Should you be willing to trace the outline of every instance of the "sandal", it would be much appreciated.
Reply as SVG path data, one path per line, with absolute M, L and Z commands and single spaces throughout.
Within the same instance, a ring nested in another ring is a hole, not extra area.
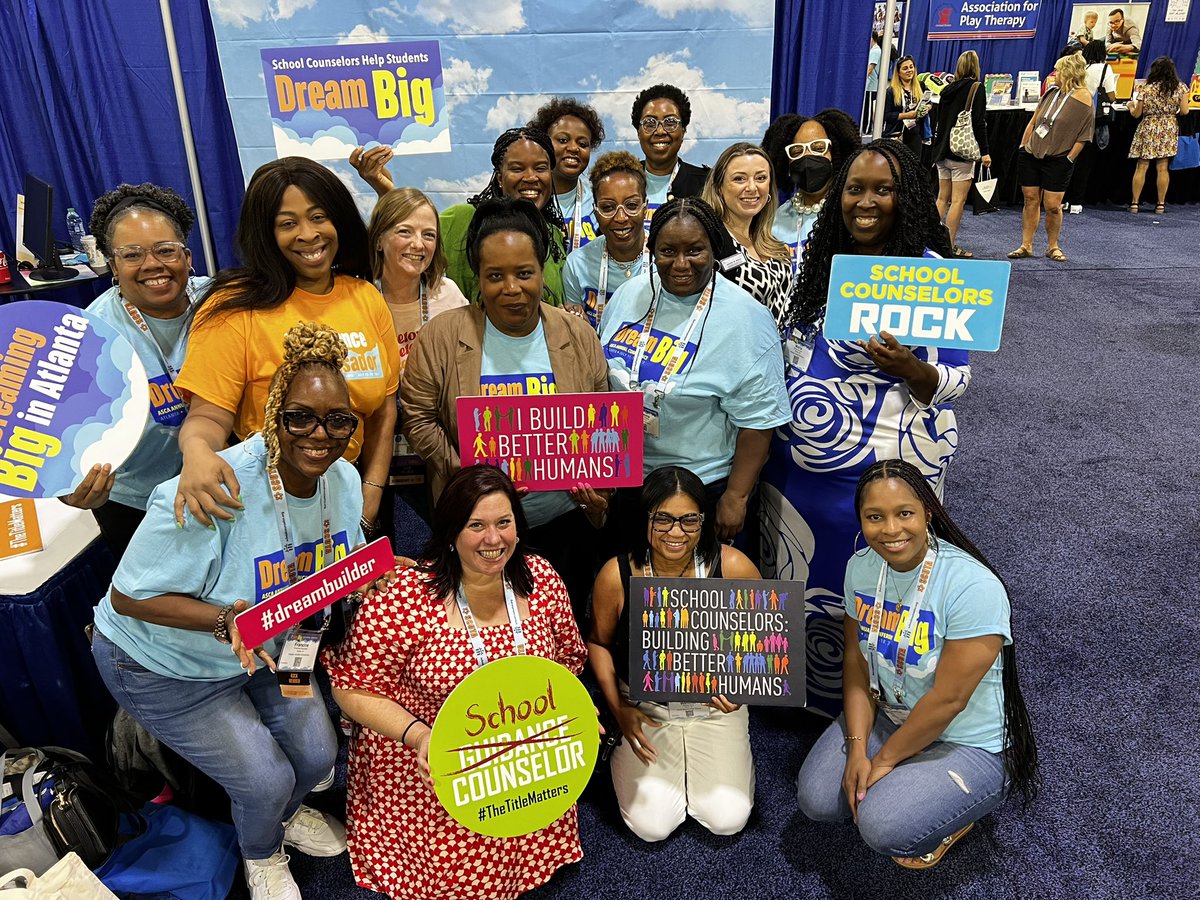
M 1032 256 L 1032 249 L 1024 246 L 1021 246 L 1007 254 L 1008 259 L 1017 259 L 1028 258 Z
M 1045 255 L 1049 259 L 1058 262 L 1066 261 L 1067 257 L 1063 251 L 1058 247 L 1048 248 Z
M 975 258 L 973 253 L 958 246 L 953 247 L 953 253 L 956 258 L 969 259 Z
M 1165 204 L 1156 204 L 1155 210 L 1155 214 L 1160 215 L 1165 214 Z
M 1139 204 L 1135 203 L 1131 203 L 1128 208 L 1128 212 L 1135 214 L 1139 213 Z
M 892 857 L 893 861 L 902 867 L 917 870 L 923 870 L 932 868 L 938 864 L 950 848 L 973 828 L 974 823 L 972 822 L 958 832 L 943 839 L 940 845 L 931 853 L 915 857 Z

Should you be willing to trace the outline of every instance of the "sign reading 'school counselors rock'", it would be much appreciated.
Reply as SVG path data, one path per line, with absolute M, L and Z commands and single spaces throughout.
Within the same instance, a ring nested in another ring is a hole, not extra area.
M 150 393 L 146 373 L 131 345 L 109 325 L 67 304 L 44 301 L 25 301 L 0 307 L 0 494 L 20 499 L 60 496 L 70 493 L 94 463 L 109 463 L 116 469 L 129 457 L 141 439 L 150 407 Z
M 535 656 L 515 656 L 493 660 L 464 679 L 444 702 L 434 723 L 428 758 L 437 796 L 452 818 L 472 831 L 497 838 L 526 835 L 550 825 L 570 809 L 586 786 L 596 761 L 600 736 L 594 704 L 578 678 L 556 662 Z

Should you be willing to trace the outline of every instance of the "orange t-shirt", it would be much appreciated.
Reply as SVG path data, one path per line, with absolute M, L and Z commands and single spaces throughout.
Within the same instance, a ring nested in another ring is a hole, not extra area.
M 227 314 L 207 317 L 202 309 L 193 328 L 184 364 L 175 385 L 189 403 L 194 394 L 235 414 L 234 432 L 241 441 L 260 429 L 271 379 L 283 361 L 283 338 L 288 330 L 301 322 L 318 322 L 338 331 L 350 352 L 343 370 L 353 410 L 365 420 L 398 390 L 400 371 L 399 350 L 391 314 L 382 296 L 370 282 L 339 274 L 330 293 L 318 296 L 296 288 L 283 304 L 269 310 L 240 310 Z M 363 440 L 361 424 L 347 447 L 345 458 L 356 460 Z M 219 302 L 221 297 L 211 297 L 204 306 Z

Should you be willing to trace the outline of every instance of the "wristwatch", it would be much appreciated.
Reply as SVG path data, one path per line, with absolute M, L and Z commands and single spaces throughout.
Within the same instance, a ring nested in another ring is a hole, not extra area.
M 232 606 L 223 606 L 219 612 L 213 628 L 213 635 L 217 641 L 226 644 L 232 643 L 229 631 L 229 623 L 228 621 Z

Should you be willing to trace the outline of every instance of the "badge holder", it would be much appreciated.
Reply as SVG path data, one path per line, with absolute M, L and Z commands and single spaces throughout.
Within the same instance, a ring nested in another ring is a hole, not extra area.
M 1047 124 L 1044 123 L 1039 125 L 1035 128 L 1035 134 L 1040 138 L 1045 138 L 1049 133 L 1050 129 Z
M 651 384 L 646 386 L 643 396 L 643 419 L 645 436 L 657 439 L 660 435 L 660 413 L 659 406 L 663 394 L 657 385 Z
M 667 706 L 669 718 L 673 720 L 681 720 L 706 718 L 712 713 L 712 707 L 705 703 L 693 702 L 668 702 Z
M 788 375 L 802 375 L 806 373 L 813 354 L 815 341 L 811 334 L 804 334 L 795 328 L 791 329 L 785 342 L 785 361 Z
M 277 662 L 276 673 L 282 696 L 289 699 L 308 699 L 314 696 L 312 685 L 312 675 L 315 669 L 322 637 L 331 617 L 327 614 L 323 617 L 321 629 L 303 629 L 297 625 L 289 631 Z

